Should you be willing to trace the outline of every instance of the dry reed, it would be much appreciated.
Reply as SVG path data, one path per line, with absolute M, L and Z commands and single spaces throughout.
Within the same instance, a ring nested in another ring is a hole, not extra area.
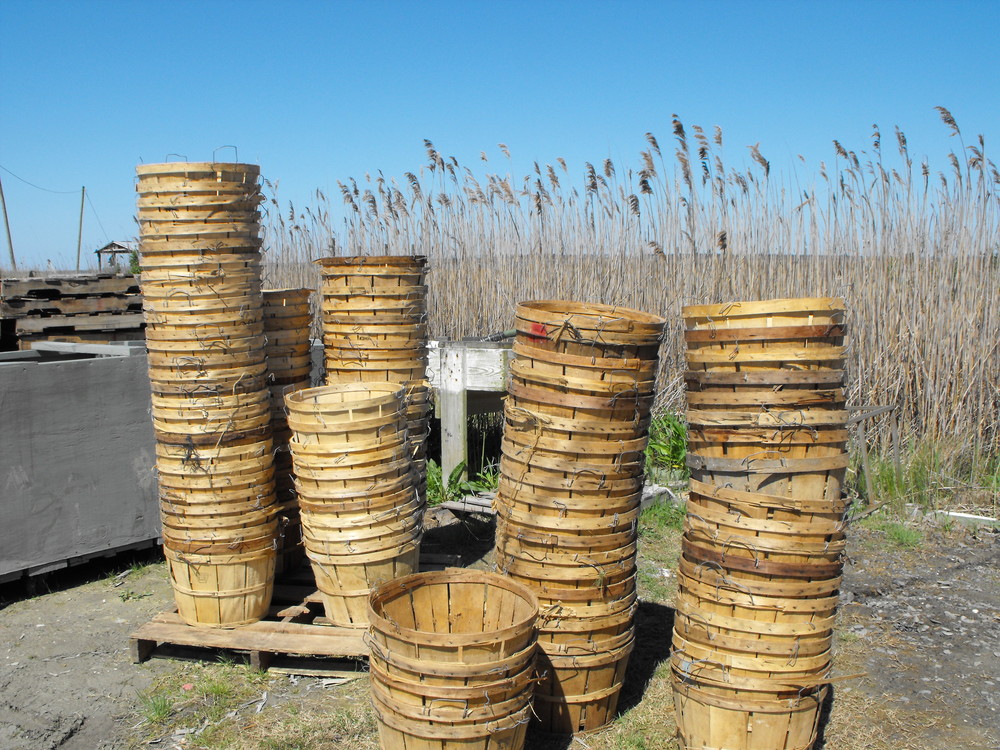
M 267 284 L 317 286 L 313 259 L 332 254 L 427 254 L 431 262 L 430 321 L 434 338 L 482 335 L 511 327 L 515 302 L 533 298 L 564 298 L 626 305 L 666 316 L 672 322 L 665 354 L 661 408 L 679 408 L 683 395 L 679 308 L 686 304 L 797 296 L 844 296 L 850 309 L 852 404 L 896 404 L 904 438 L 958 438 L 963 446 L 995 453 L 1000 445 L 1000 173 L 986 154 L 982 135 L 968 148 L 949 111 L 938 111 L 960 148 L 948 154 L 949 171 L 933 174 L 926 160 L 915 166 L 904 134 L 896 128 L 894 154 L 883 153 L 881 132 L 875 126 L 869 151 L 853 152 L 834 140 L 834 164 L 819 163 L 819 177 L 807 186 L 775 172 L 756 144 L 749 149 L 749 168 L 731 168 L 723 161 L 722 130 L 716 127 L 711 137 L 695 125 L 690 136 L 678 118 L 673 118 L 673 155 L 648 132 L 638 171 L 605 162 L 585 167 L 582 185 L 575 188 L 563 160 L 535 167 L 520 180 L 498 170 L 478 175 L 426 143 L 427 165 L 396 180 L 379 173 L 339 185 L 346 216 L 336 220 L 329 199 L 317 190 L 315 208 L 281 208 L 274 189 L 267 227 Z M 889 425 L 885 420 L 868 434 L 884 445 Z

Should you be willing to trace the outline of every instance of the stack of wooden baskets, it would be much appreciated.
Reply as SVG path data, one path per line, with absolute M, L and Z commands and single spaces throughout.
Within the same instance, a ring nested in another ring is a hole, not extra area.
M 288 445 L 291 433 L 287 423 L 284 399 L 286 394 L 309 387 L 311 370 L 310 333 L 312 318 L 309 300 L 312 290 L 305 288 L 264 290 L 263 294 L 266 352 L 271 400 L 271 417 L 276 495 L 280 511 L 276 575 L 299 566 L 304 556 L 298 505 L 295 495 L 291 456 Z
M 500 571 L 529 587 L 540 599 L 540 671 L 547 675 L 535 690 L 535 712 L 544 733 L 570 734 L 598 729 L 613 717 L 634 637 L 637 522 L 643 485 L 643 468 L 660 342 L 665 321 L 655 316 L 619 307 L 558 301 L 524 302 L 516 308 L 517 331 L 505 417 L 499 490 L 496 498 L 497 524 L 496 560 Z
M 830 654 L 844 549 L 842 484 L 848 462 L 844 381 L 844 301 L 824 298 L 745 302 L 683 308 L 687 344 L 690 495 L 680 565 L 672 661 L 676 710 L 683 747 L 701 750 L 804 750 L 812 745 L 831 667 Z
M 290 442 L 305 545 L 329 621 L 341 627 L 368 628 L 367 603 L 371 586 L 418 571 L 420 539 L 422 535 L 423 507 L 417 493 L 408 439 L 403 387 L 397 383 L 373 382 L 329 386 L 300 390 L 284 397 L 293 436 Z
M 420 497 L 426 499 L 426 457 L 430 407 L 430 390 L 426 374 L 428 356 L 426 256 L 356 256 L 323 258 L 319 262 L 322 274 L 322 324 L 327 384 L 362 382 L 396 382 L 406 387 L 406 407 L 414 466 L 418 476 Z
M 371 628 L 369 636 L 372 701 L 377 716 L 382 748 L 423 750 L 522 750 L 531 704 L 535 660 L 537 601 L 531 591 L 497 574 L 462 569 L 417 574 L 387 583 L 372 591 L 369 613 Z
M 180 616 L 190 624 L 231 627 L 259 620 L 269 607 L 273 582 L 277 522 L 270 438 L 270 395 L 267 387 L 260 273 L 259 170 L 255 165 L 228 163 L 173 163 L 137 166 L 142 290 L 144 300 L 164 546 Z

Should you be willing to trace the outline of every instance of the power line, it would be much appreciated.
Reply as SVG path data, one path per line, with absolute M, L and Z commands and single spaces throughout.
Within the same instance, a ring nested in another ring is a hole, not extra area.
M 94 205 L 92 201 L 89 193 L 86 193 L 86 199 L 91 208 L 92 212 L 93 213 L 98 224 L 107 241 L 110 242 L 110 239 L 105 230 Z
M 74 194 L 78 192 L 78 190 L 64 191 L 57 191 L 42 187 L 31 182 L 17 175 L 2 165 L 0 165 L 0 169 L 1 169 L 20 181 L 30 186 L 45 192 L 56 194 Z

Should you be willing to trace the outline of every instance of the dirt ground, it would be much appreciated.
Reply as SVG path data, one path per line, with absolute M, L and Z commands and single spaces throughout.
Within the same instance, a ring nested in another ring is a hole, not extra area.
M 853 527 L 838 626 L 836 673 L 866 672 L 866 676 L 837 683 L 817 748 L 828 750 L 951 750 L 1000 749 L 1000 533 L 922 526 L 917 543 L 900 544 L 877 522 Z M 189 730 L 158 736 L 144 732 L 140 697 L 157 679 L 187 679 L 193 664 L 159 659 L 135 666 L 128 656 L 128 633 L 172 603 L 163 563 L 115 560 L 50 577 L 41 594 L 30 597 L 21 584 L 0 586 L 0 749 L 9 750 L 95 750 L 111 748 L 202 748 Z M 276 677 L 267 681 L 260 700 L 255 696 L 227 716 L 266 724 L 267 714 L 287 701 L 308 702 L 343 691 L 347 703 L 363 700 L 364 679 L 345 684 L 317 678 Z M 638 645 L 658 660 L 623 693 L 624 709 L 641 703 L 644 691 L 654 691 L 652 673 L 663 674 L 669 608 L 652 604 L 639 635 L 658 642 Z M 358 748 L 362 745 L 330 735 L 326 740 L 282 747 Z M 611 743 L 600 747 L 649 747 L 653 745 Z
M 1000 749 L 1000 534 L 988 531 L 969 533 L 962 530 L 947 532 L 931 527 L 913 547 L 901 550 L 884 534 L 873 531 L 854 535 L 838 619 L 839 672 L 857 668 L 868 675 L 854 683 L 846 682 L 835 691 L 839 697 L 855 690 L 880 700 L 879 710 L 894 719 L 882 728 L 891 747 Z

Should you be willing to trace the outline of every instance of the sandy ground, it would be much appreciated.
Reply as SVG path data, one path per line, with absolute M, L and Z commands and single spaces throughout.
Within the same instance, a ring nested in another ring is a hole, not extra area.
M 133 709 L 139 692 L 148 687 L 157 671 L 175 668 L 170 662 L 156 661 L 136 667 L 128 656 L 128 634 L 169 604 L 172 598 L 162 562 L 119 575 L 103 566 L 92 566 L 53 578 L 51 584 L 66 589 L 9 602 L 0 614 L 0 748 L 7 750 L 92 750 L 117 747 L 124 719 Z M 20 592 L 7 586 L 8 597 Z
M 925 750 L 1000 749 L 1000 535 L 992 532 L 927 532 L 921 545 L 911 550 L 893 547 L 881 533 L 860 528 L 852 534 L 838 629 L 838 673 L 863 669 L 868 676 L 836 685 L 834 703 L 848 704 L 860 694 L 881 712 L 871 716 L 872 728 L 892 747 Z M 0 749 L 9 750 L 93 750 L 123 747 L 137 721 L 138 693 L 147 688 L 158 674 L 185 668 L 184 663 L 155 659 L 139 666 L 130 663 L 127 635 L 153 615 L 171 604 L 163 563 L 122 570 L 122 560 L 52 578 L 47 585 L 59 589 L 29 598 L 21 587 L 7 585 L 0 590 Z M 870 746 L 859 740 L 826 740 L 819 743 L 828 750 L 859 750 Z M 823 734 L 829 738 L 865 735 L 837 731 L 837 710 Z M 883 712 L 890 711 L 893 720 L 880 723 Z

